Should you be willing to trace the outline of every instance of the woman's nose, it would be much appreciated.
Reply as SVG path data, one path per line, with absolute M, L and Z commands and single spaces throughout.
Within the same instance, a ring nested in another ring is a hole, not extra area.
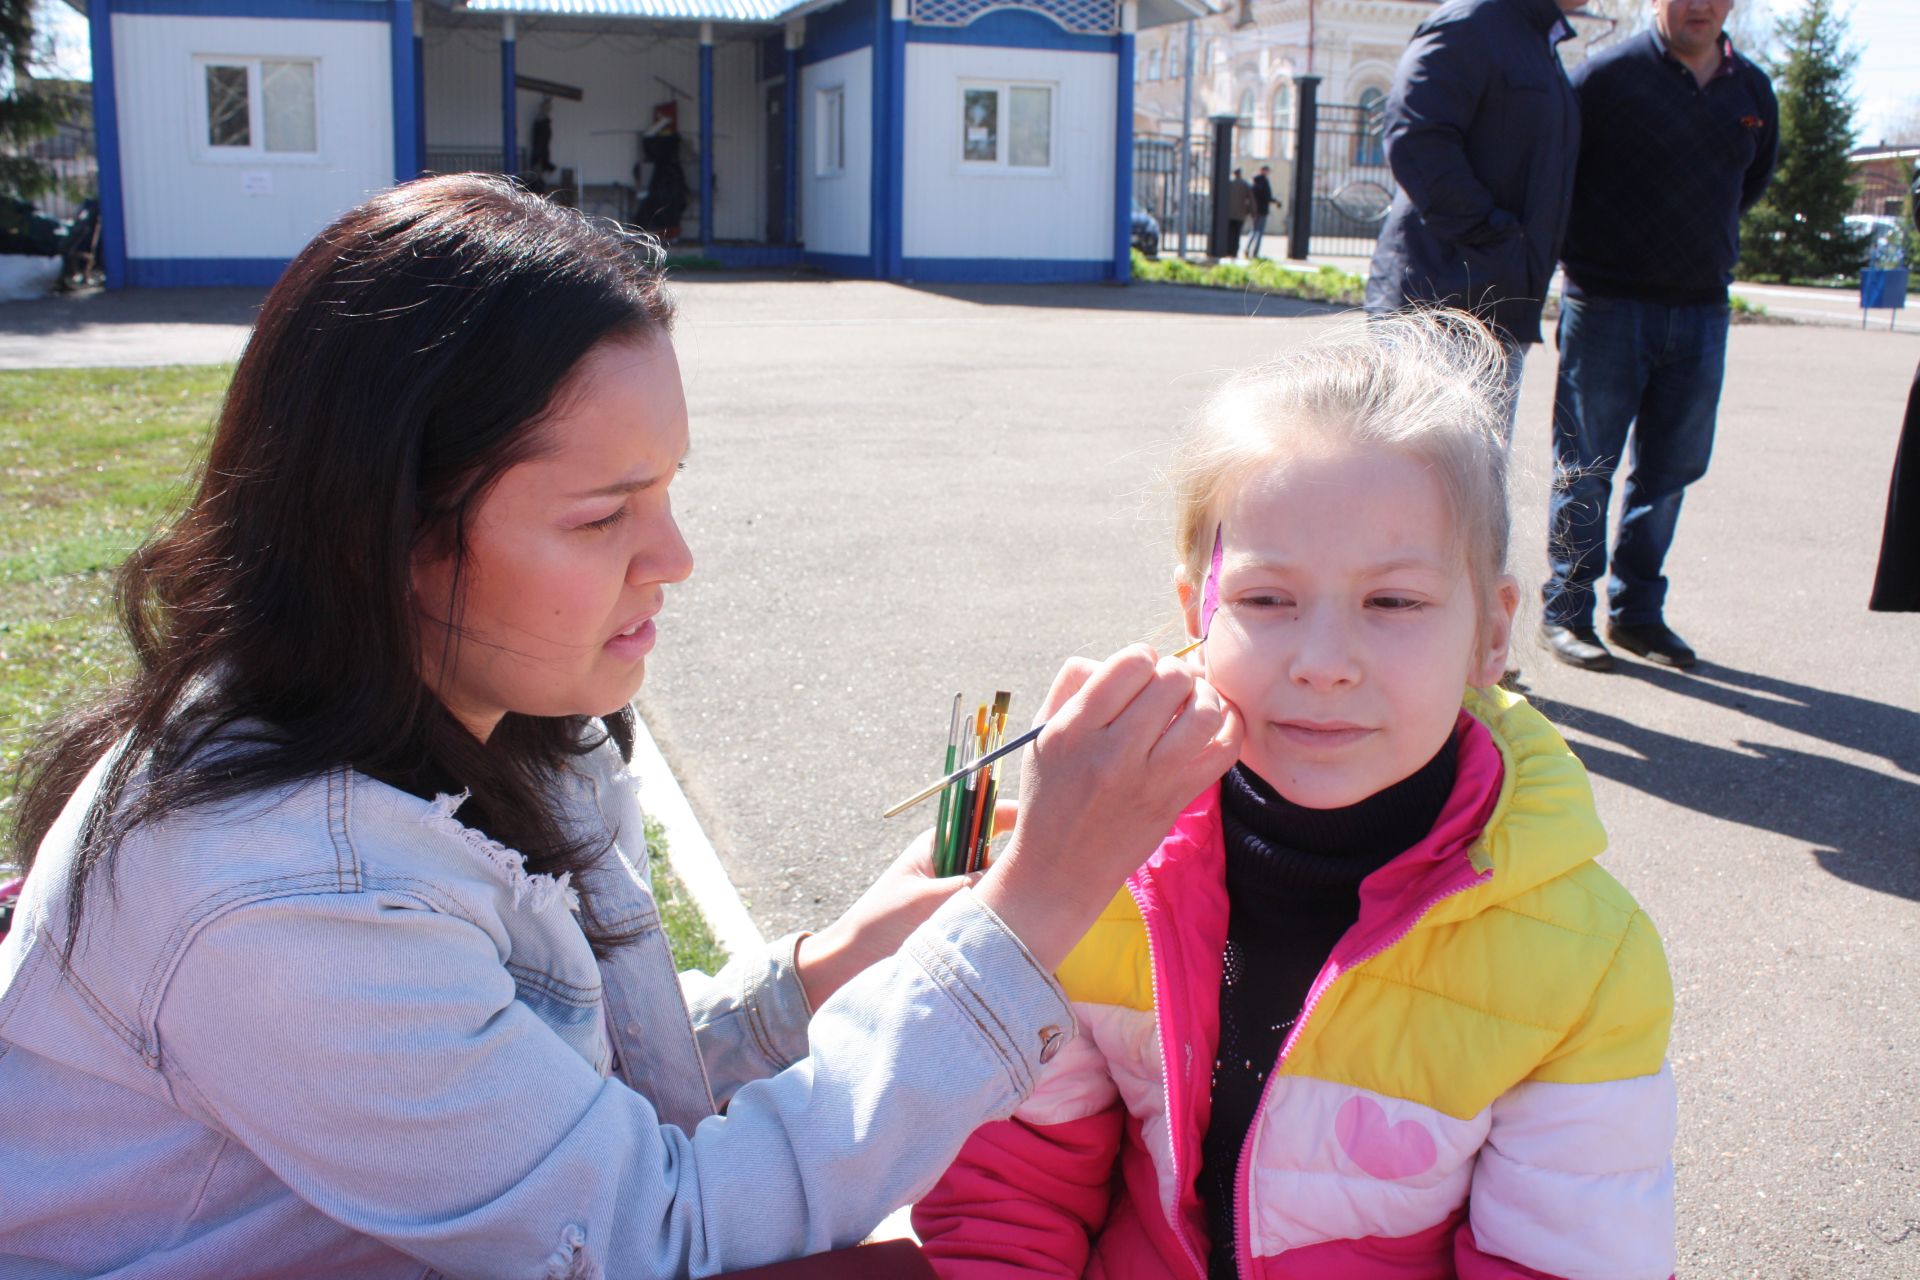
M 676 521 L 668 514 L 650 530 L 629 560 L 628 579 L 632 585 L 682 582 L 690 578 L 693 568 L 692 553 Z

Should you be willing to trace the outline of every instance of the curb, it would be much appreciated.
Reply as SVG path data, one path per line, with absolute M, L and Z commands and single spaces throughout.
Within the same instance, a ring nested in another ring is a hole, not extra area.
M 636 738 L 631 766 L 640 779 L 643 808 L 667 832 L 667 861 L 700 911 L 719 946 L 731 956 L 763 948 L 765 940 L 732 883 L 644 720 L 635 712 Z

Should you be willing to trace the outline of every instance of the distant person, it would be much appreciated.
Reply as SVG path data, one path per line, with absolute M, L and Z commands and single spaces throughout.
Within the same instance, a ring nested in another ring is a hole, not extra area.
M 1267 217 L 1274 203 L 1274 194 L 1270 179 L 1270 166 L 1262 165 L 1252 182 L 1251 189 L 1253 208 L 1251 229 L 1249 233 L 1246 255 L 1250 259 L 1260 257 Z
M 1581 123 L 1555 46 L 1573 33 L 1564 18 L 1584 0 L 1448 0 L 1418 27 L 1401 58 L 1385 106 L 1385 149 L 1398 189 L 1377 242 L 1366 297 L 1366 311 L 1378 315 L 1416 304 L 1442 304 L 1473 310 L 1492 323 L 1504 343 L 1511 433 L 1526 347 L 1541 340 L 1540 315 L 1563 235 Z
M 1514 1280 L 1553 1277 L 1666 1280 L 1674 1270 L 1674 1081 L 1665 1060 L 1674 995 L 1658 932 L 1628 892 L 1593 860 L 1607 844 L 1582 765 L 1550 722 L 1498 681 L 1520 590 L 1505 568 L 1509 519 L 1502 349 L 1468 316 L 1398 316 L 1337 334 L 1232 380 L 1207 406 L 1173 454 L 1177 591 L 1188 636 L 1202 638 L 1209 681 L 1246 715 L 1240 762 L 1193 801 L 1059 972 L 1084 1035 L 1043 1069 L 1031 1097 L 1008 1118 L 980 1128 L 913 1216 L 926 1253 L 943 1280 L 1007 1280 L 1012 1276 L 1208 1280 Z
M 1916 370 L 1915 383 L 1910 393 L 1890 483 L 1882 546 L 1870 607 L 1874 611 L 1920 611 L 1920 369 Z M 1910 214 L 1920 229 L 1920 175 L 1916 177 L 1910 194 Z
M 1240 169 L 1236 168 L 1233 173 L 1228 192 L 1228 240 L 1230 253 L 1237 253 L 1240 247 L 1243 228 L 1254 207 L 1253 191 Z
M 1685 488 L 1708 470 L 1722 384 L 1740 218 L 1767 187 L 1778 152 L 1778 109 L 1767 75 L 1735 51 L 1723 28 L 1733 0 L 1654 0 L 1654 26 L 1587 61 L 1573 79 L 1585 125 L 1564 259 L 1566 282 L 1558 330 L 1559 364 L 1553 423 L 1555 486 L 1551 508 L 1543 638 L 1558 660 L 1589 670 L 1609 670 L 1615 659 L 1594 630 L 1597 580 L 1608 567 L 1606 539 L 1612 475 L 1632 447 L 1608 584 L 1608 641 L 1649 661 L 1682 669 L 1696 664 L 1694 649 L 1667 625 L 1664 561 L 1673 540 Z

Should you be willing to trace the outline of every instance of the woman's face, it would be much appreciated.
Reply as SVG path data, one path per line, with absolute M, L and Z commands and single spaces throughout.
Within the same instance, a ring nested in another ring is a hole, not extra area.
M 577 365 L 543 428 L 542 454 L 507 469 L 479 501 L 469 517 L 467 560 L 460 567 L 460 597 L 450 605 L 455 568 L 449 555 L 418 558 L 413 581 L 421 619 L 423 677 L 457 718 L 484 741 L 507 712 L 546 717 L 609 714 L 626 704 L 640 687 L 667 586 L 691 574 L 692 557 L 672 515 L 669 488 L 689 446 L 687 410 L 674 351 L 664 336 L 601 343 Z

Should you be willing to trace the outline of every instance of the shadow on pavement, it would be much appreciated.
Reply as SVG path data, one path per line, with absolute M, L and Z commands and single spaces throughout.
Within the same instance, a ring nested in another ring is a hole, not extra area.
M 1726 822 L 1772 831 L 1809 845 L 1823 868 L 1840 878 L 1879 891 L 1920 901 L 1920 780 L 1896 777 L 1838 759 L 1768 743 L 1736 740 L 1732 748 L 1697 742 L 1628 721 L 1596 708 L 1535 696 L 1532 702 L 1558 725 L 1593 740 L 1576 745 L 1576 752 L 1591 773 Z M 1850 750 L 1881 757 L 1909 778 L 1920 774 L 1920 715 L 1900 708 L 1703 662 L 1691 676 L 1637 663 L 1623 664 L 1617 672 Z
M 50 336 L 85 328 L 126 325 L 253 325 L 266 290 L 258 287 L 87 290 L 71 294 L 56 294 L 25 301 L 0 303 L 0 332 L 9 335 Z
M 902 282 L 904 288 L 977 305 L 1167 313 L 1171 314 L 1282 318 L 1335 315 L 1344 310 L 1358 310 L 1337 305 L 1255 292 L 1161 283 L 1107 284 L 941 284 Z

